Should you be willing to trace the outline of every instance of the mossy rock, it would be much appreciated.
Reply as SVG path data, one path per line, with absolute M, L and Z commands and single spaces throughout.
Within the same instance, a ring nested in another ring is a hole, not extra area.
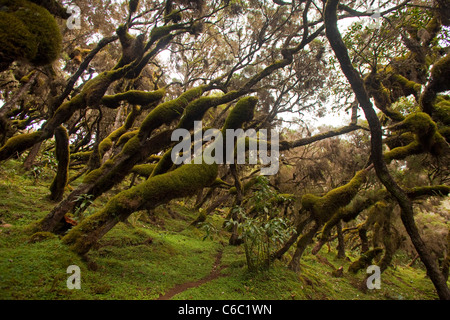
M 50 232 L 36 232 L 30 237 L 29 242 L 32 243 L 41 242 L 46 240 L 53 239 L 57 237 L 56 235 Z
M 49 64 L 57 59 L 61 50 L 62 36 L 57 23 L 53 16 L 44 8 L 34 3 L 24 0 L 0 0 L 0 6 L 2 10 L 0 13 L 0 46 L 1 50 L 0 55 L 0 71 L 6 70 L 13 61 L 25 60 L 37 66 L 40 66 Z

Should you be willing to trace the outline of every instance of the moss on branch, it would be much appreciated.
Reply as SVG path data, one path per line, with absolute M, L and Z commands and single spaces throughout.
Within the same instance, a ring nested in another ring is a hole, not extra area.
M 334 189 L 330 191 L 325 195 L 321 197 L 311 194 L 306 194 L 302 197 L 301 202 L 303 207 L 311 212 L 316 220 L 320 223 L 324 223 L 330 219 L 339 209 L 349 204 L 358 192 L 360 187 L 366 180 L 366 176 L 367 174 L 365 170 L 362 170 L 357 172 L 350 182 L 340 187 Z

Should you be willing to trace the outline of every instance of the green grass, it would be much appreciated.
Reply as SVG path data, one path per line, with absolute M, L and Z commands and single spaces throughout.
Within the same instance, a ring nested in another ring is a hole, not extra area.
M 21 172 L 20 163 L 16 161 L 8 161 L 0 167 L 0 223 L 12 224 L 10 228 L 0 227 L 0 299 L 86 299 L 90 300 L 111 299 L 155 299 L 177 285 L 202 279 L 210 273 L 218 252 L 223 249 L 221 276 L 200 286 L 186 290 L 173 297 L 173 299 L 226 299 L 230 300 L 245 299 L 281 299 L 285 300 L 328 299 L 350 300 L 355 299 L 438 299 L 433 286 L 421 267 L 411 268 L 399 264 L 383 273 L 380 290 L 364 290 L 365 273 L 361 272 L 355 275 L 344 272 L 343 277 L 337 278 L 331 275 L 333 269 L 323 261 L 325 257 L 336 268 L 343 266 L 345 272 L 352 261 L 337 258 L 334 251 L 328 252 L 326 246 L 319 252 L 320 260 L 307 250 L 301 263 L 301 271 L 295 274 L 286 267 L 289 255 L 284 260 L 275 262 L 269 271 L 256 274 L 248 272 L 242 247 L 226 246 L 229 234 L 221 229 L 223 218 L 218 215 L 207 218 L 220 232 L 203 241 L 204 232 L 189 225 L 197 216 L 183 201 L 175 201 L 170 204 L 170 210 L 166 207 L 158 207 L 151 216 L 145 211 L 135 213 L 128 219 L 128 223 L 120 223 L 109 232 L 89 254 L 90 262 L 85 261 L 71 251 L 55 236 L 32 242 L 25 229 L 28 225 L 45 216 L 55 204 L 46 199 L 51 176 L 39 179 Z M 81 290 L 69 290 L 65 284 L 69 275 L 65 272 L 69 265 L 78 265 L 81 270 Z M 110 195 L 118 191 L 113 191 L 92 203 L 94 211 L 102 206 Z

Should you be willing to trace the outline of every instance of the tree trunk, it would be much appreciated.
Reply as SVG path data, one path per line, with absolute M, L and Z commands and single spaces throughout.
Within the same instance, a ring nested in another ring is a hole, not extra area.
M 42 143 L 43 142 L 40 142 L 38 143 L 32 147 L 23 164 L 24 169 L 27 171 L 29 171 L 33 165 L 41 147 Z
M 290 263 L 289 264 L 289 268 L 295 272 L 298 272 L 300 268 L 300 260 L 304 252 L 307 247 L 312 241 L 313 238 L 321 226 L 317 221 L 315 221 L 313 227 L 305 234 L 301 236 L 297 243 L 297 246 L 293 256 Z
M 342 223 L 341 221 L 336 225 L 337 231 L 337 237 L 338 241 L 337 250 L 338 250 L 337 257 L 341 259 L 345 258 L 346 257 L 345 250 L 345 244 L 344 237 L 342 231 Z
M 54 201 L 60 201 L 63 197 L 64 191 L 67 184 L 69 172 L 70 151 L 69 150 L 69 138 L 68 133 L 64 126 L 59 126 L 55 131 L 55 152 L 58 163 L 57 173 L 50 187 L 51 194 L 50 199 Z

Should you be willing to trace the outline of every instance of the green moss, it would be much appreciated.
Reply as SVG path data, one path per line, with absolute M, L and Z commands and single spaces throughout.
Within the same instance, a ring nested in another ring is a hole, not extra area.
M 132 173 L 135 173 L 141 176 L 148 177 L 146 178 L 150 177 L 156 166 L 156 164 L 141 164 L 139 165 L 135 165 L 131 170 Z
M 450 79 L 450 54 L 447 53 L 444 57 L 437 61 L 433 66 L 431 70 L 431 78 L 430 87 L 432 87 L 432 90 L 436 92 L 442 92 L 450 89 L 450 85 L 448 79 Z
M 96 181 L 101 177 L 103 170 L 103 168 L 99 168 L 94 170 L 93 170 L 87 174 L 83 180 L 83 183 L 86 184 L 94 183 Z
M 0 12 L 0 46 L 2 50 L 0 54 L 1 60 L 3 65 L 1 71 L 6 70 L 10 63 L 18 59 L 24 58 L 22 59 L 31 60 L 36 55 L 37 49 L 36 40 L 35 38 L 23 22 L 12 15 L 4 12 Z M 16 36 L 11 35 L 5 30 L 11 30 Z
M 303 207 L 311 212 L 319 222 L 325 222 L 336 213 L 338 209 L 349 204 L 359 191 L 359 189 L 366 179 L 366 170 L 362 170 L 357 172 L 353 178 L 345 185 L 334 189 L 330 191 L 325 195 L 321 197 L 316 196 L 312 194 L 305 194 L 302 198 L 301 202 Z
M 36 232 L 30 237 L 29 241 L 30 243 L 34 243 L 44 241 L 49 239 L 53 239 L 57 237 L 56 235 L 50 232 Z
M 437 185 L 433 186 L 424 186 L 411 188 L 407 190 L 407 193 L 408 197 L 413 198 L 413 199 L 422 196 L 445 196 L 449 194 L 450 192 L 450 186 L 444 185 Z
M 116 144 L 119 146 L 124 144 L 132 138 L 138 134 L 139 130 L 136 130 L 132 131 L 122 134 Z
M 224 124 L 223 129 L 223 133 L 226 133 L 226 129 L 236 129 L 241 127 L 244 123 L 249 121 L 253 119 L 254 113 L 255 108 L 259 98 L 252 96 L 248 96 L 250 97 L 245 97 L 239 100 L 235 106 L 230 112 Z
M 98 147 L 98 151 L 100 155 L 100 158 L 102 158 L 105 153 L 112 148 L 113 142 L 111 138 L 110 137 L 106 137 L 108 138 L 103 139 L 99 145 Z
M 158 162 L 155 167 L 151 175 L 151 177 L 162 174 L 168 171 L 173 166 L 172 157 L 172 149 L 170 149 L 166 151 L 162 157 Z
M 192 101 L 188 104 L 184 110 L 183 114 L 178 125 L 179 128 L 192 129 L 194 126 L 194 122 L 202 119 L 204 115 L 211 107 L 215 106 L 216 97 L 212 97 L 206 96 L 208 97 L 201 97 Z
M 39 66 L 48 64 L 54 61 L 58 57 L 61 50 L 62 37 L 58 26 L 52 15 L 44 8 L 31 2 L 24 0 L 1 0 L 0 5 L 3 9 L 0 15 L 0 25 L 3 26 L 0 30 L 0 45 L 2 48 L 1 56 L 3 61 L 10 63 L 16 60 L 25 59 L 35 65 Z
M 450 143 L 450 126 L 447 126 L 439 128 L 439 132 L 442 137 L 448 142 L 446 143 Z
M 81 152 L 78 152 L 70 155 L 71 160 L 76 160 L 86 162 L 84 161 L 88 161 L 92 154 L 92 151 L 85 151 Z
M 87 82 L 83 88 L 80 94 L 84 99 L 88 106 L 94 106 L 98 105 L 103 97 L 109 86 L 114 80 L 116 74 L 112 71 L 106 71 L 101 73 L 94 78 Z
M 411 94 L 413 94 L 417 95 L 420 91 L 422 86 L 421 85 L 402 76 L 398 74 L 394 74 L 393 77 L 394 78 L 396 82 L 400 84 L 404 92 L 404 95 L 407 96 Z
M 32 133 L 21 134 L 8 139 L 8 140 L 3 147 L 0 148 L 0 159 L 5 159 L 11 155 L 15 152 L 21 152 L 31 147 L 39 141 L 41 136 L 41 132 L 34 132 Z
M 158 40 L 169 34 L 170 32 L 174 30 L 181 29 L 182 27 L 181 25 L 177 24 L 172 24 L 174 25 L 169 25 L 157 27 L 153 28 L 150 34 L 150 43 L 153 43 Z
M 135 90 L 131 90 L 126 92 L 113 95 L 107 95 L 102 98 L 102 103 L 106 106 L 110 108 L 115 108 L 119 107 L 121 101 L 126 101 L 130 104 L 137 105 L 142 105 L 142 106 L 157 102 L 163 98 L 165 94 L 165 89 L 160 89 L 155 91 L 150 92 Z
M 138 136 L 134 136 L 134 137 L 128 140 L 125 144 L 122 150 L 122 153 L 125 154 L 131 155 L 136 153 L 140 150 L 141 146 L 140 140 Z
M 150 135 L 153 130 L 164 124 L 168 124 L 182 115 L 184 110 L 190 101 L 199 98 L 203 93 L 205 88 L 203 85 L 198 87 L 194 88 L 187 91 L 175 99 L 161 104 L 151 111 L 144 120 L 141 125 L 139 133 L 139 137 L 145 137 Z
M 450 99 L 446 99 L 446 98 L 442 96 L 438 96 L 436 100 L 437 102 L 434 107 L 433 119 L 435 119 L 443 124 L 447 126 L 450 126 Z
M 439 155 L 446 147 L 445 139 L 438 133 L 436 124 L 429 115 L 423 112 L 417 112 L 419 113 L 414 113 L 408 116 L 404 120 L 390 128 L 391 130 L 401 132 L 405 131 L 413 133 L 415 140 L 406 146 L 399 147 L 395 148 L 384 154 L 385 161 L 389 163 L 394 159 L 398 160 L 403 159 L 410 155 L 423 153 L 424 152 L 431 152 L 432 154 Z

